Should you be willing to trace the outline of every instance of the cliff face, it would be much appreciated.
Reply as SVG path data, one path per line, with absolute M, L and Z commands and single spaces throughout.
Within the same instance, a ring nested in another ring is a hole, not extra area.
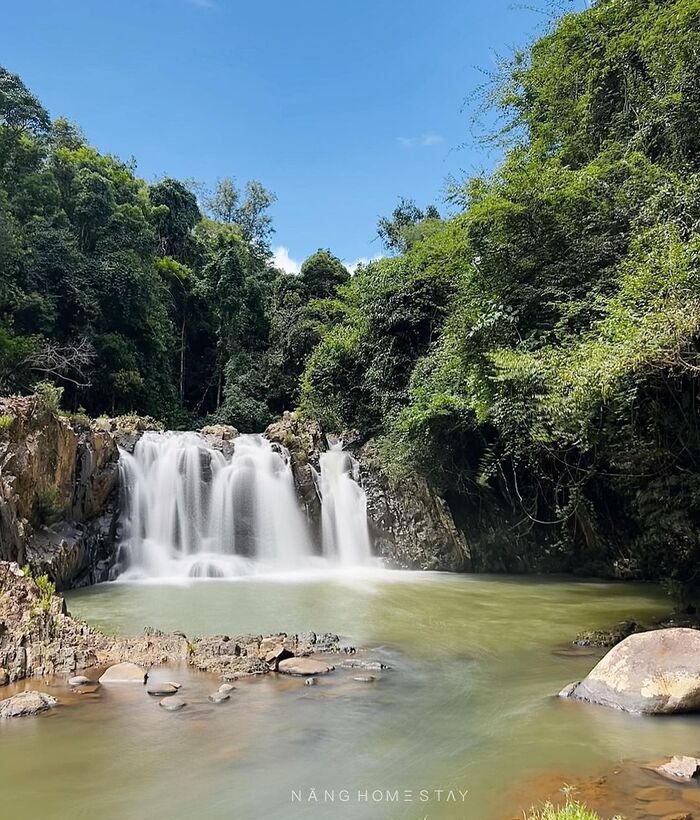
M 359 467 L 359 480 L 367 496 L 367 509 L 371 536 L 375 553 L 384 559 L 388 565 L 400 568 L 432 570 L 465 571 L 471 568 L 470 550 L 464 535 L 456 526 L 446 502 L 420 477 L 412 477 L 396 486 L 391 484 L 383 468 L 374 442 L 370 441 L 361 446 L 353 434 L 343 434 L 345 446 L 357 459 Z M 298 496 L 316 533 L 320 532 L 321 506 L 316 481 L 320 453 L 328 449 L 328 438 L 316 422 L 306 420 L 293 413 L 285 413 L 281 419 L 268 427 L 266 437 L 286 447 L 289 451 Z
M 73 420 L 50 412 L 36 396 L 0 399 L 0 416 L 3 420 L 0 432 L 0 558 L 31 566 L 36 573 L 49 575 L 59 589 L 106 579 L 115 534 L 118 487 L 118 449 L 110 432 L 98 429 L 86 419 Z
M 412 476 L 397 484 L 392 484 L 383 468 L 375 442 L 371 440 L 357 450 L 361 482 L 367 496 L 367 507 L 370 529 L 377 553 L 390 564 L 400 568 L 427 570 L 469 571 L 471 567 L 471 551 L 464 534 L 456 525 L 447 504 L 423 478 Z

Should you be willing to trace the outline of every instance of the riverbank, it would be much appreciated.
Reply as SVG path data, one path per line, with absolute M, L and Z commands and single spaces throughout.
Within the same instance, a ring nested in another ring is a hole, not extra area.
M 139 637 L 110 636 L 73 617 L 68 613 L 64 599 L 57 595 L 51 582 L 44 576 L 35 579 L 23 571 L 15 562 L 0 562 L 0 625 L 0 684 L 8 684 L 27 678 L 49 678 L 74 675 L 85 670 L 127 662 L 149 669 L 162 664 L 184 664 L 218 676 L 224 681 L 278 670 L 280 662 L 293 658 L 307 657 L 320 653 L 338 656 L 355 654 L 355 647 L 342 646 L 337 634 L 306 631 L 301 634 L 241 635 L 235 636 L 223 635 L 189 638 L 182 632 L 167 633 L 147 627 Z

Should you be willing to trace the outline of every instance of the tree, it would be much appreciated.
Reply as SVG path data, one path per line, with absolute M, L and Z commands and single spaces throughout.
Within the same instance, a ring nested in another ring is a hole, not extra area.
M 440 219 L 440 215 L 435 205 L 429 205 L 424 212 L 418 208 L 414 200 L 401 197 L 390 218 L 386 217 L 380 218 L 378 222 L 377 233 L 387 250 L 402 253 L 406 252 L 414 241 L 420 237 L 415 231 L 422 223 L 435 221 Z
M 169 178 L 165 178 L 149 188 L 149 198 L 154 207 L 153 214 L 159 238 L 162 254 L 176 258 L 184 253 L 186 241 L 190 233 L 201 218 L 201 214 L 194 195 L 182 182 Z
M 348 271 L 339 259 L 328 250 L 319 249 L 316 253 L 309 257 L 302 263 L 299 277 L 306 295 L 306 300 L 333 297 L 336 293 L 338 288 L 349 280 L 350 276 Z

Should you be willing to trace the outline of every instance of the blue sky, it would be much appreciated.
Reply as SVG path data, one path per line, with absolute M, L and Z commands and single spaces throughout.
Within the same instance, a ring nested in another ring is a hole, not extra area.
M 254 3 L 229 0 L 34 0 L 5 4 L 0 32 L 0 63 L 21 76 L 54 116 L 62 114 L 77 122 L 100 150 L 136 160 L 139 173 L 149 180 L 165 174 L 211 185 L 221 176 L 259 180 L 279 196 L 274 211 L 278 257 L 290 268 L 320 247 L 328 247 L 348 262 L 382 253 L 375 231 L 378 216 L 390 213 L 400 195 L 439 204 L 446 176 L 476 173 L 494 162 L 474 143 L 465 101 L 495 63 L 495 57 L 527 42 L 543 25 L 543 16 L 509 0 L 351 0 L 270 0 Z

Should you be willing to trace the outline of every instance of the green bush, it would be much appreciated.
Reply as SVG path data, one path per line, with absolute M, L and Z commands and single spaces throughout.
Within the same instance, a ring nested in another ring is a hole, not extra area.
M 59 387 L 48 381 L 41 381 L 34 385 L 34 391 L 42 408 L 54 416 L 58 416 L 60 412 L 60 405 L 64 390 L 64 387 Z

